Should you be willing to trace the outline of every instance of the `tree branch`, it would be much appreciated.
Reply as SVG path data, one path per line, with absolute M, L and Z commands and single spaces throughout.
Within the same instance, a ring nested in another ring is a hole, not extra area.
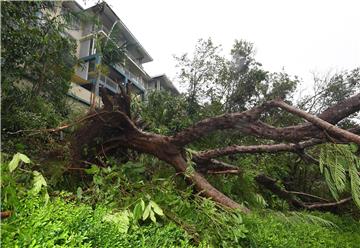
M 336 202 L 322 203 L 315 203 L 308 205 L 308 203 L 305 207 L 306 209 L 311 210 L 326 209 L 330 209 L 336 207 L 340 205 L 342 205 L 352 200 L 352 197 L 348 197 L 346 198 L 345 198 Z
M 209 118 L 201 121 L 181 131 L 170 138 L 172 143 L 178 146 L 184 146 L 190 143 L 217 130 L 221 130 L 234 128 L 238 128 L 244 125 L 254 121 L 258 119 L 261 113 L 265 111 L 268 108 L 264 105 L 239 113 L 229 113 L 215 117 Z
M 270 105 L 282 108 L 282 109 L 299 116 L 307 120 L 317 126 L 327 131 L 337 137 L 340 137 L 349 141 L 355 142 L 356 144 L 360 144 L 360 136 L 357 135 L 343 129 L 339 128 L 324 120 L 320 118 L 303 111 L 295 108 L 289 105 L 282 101 L 273 101 L 269 103 Z
M 305 203 L 295 198 L 292 194 L 294 194 L 295 193 L 314 197 L 319 198 L 319 197 L 299 192 L 288 191 L 285 189 L 280 188 L 277 184 L 276 186 L 276 180 L 272 178 L 268 177 L 263 174 L 261 174 L 257 176 L 256 175 L 255 179 L 258 183 L 275 194 L 281 198 L 285 200 L 290 204 L 297 208 L 301 208 L 309 210 L 316 210 L 320 209 L 333 210 L 335 206 L 336 207 L 340 205 L 344 204 L 348 202 L 353 198 L 349 197 L 336 202 L 318 203 Z M 321 198 L 319 199 L 323 200 L 325 199 Z
M 322 139 L 327 137 L 319 130 L 322 130 L 310 123 L 301 124 L 282 128 L 278 128 L 267 124 L 260 121 L 257 121 L 243 126 L 241 130 L 243 133 L 261 138 L 282 141 L 297 142 L 311 138 L 318 138 Z M 360 111 L 360 93 L 330 107 L 317 116 L 322 119 L 332 124 L 335 124 L 352 114 Z M 349 131 L 354 133 L 358 133 L 359 129 L 349 129 Z
M 238 129 L 245 134 L 267 139 L 288 141 L 293 142 L 297 142 L 313 138 L 318 138 L 323 139 L 327 137 L 320 130 L 324 129 L 335 135 L 347 139 L 357 140 L 356 136 L 348 131 L 344 132 L 340 129 L 331 125 L 336 123 L 350 115 L 360 110 L 360 93 L 326 109 L 326 110 L 317 117 L 295 108 L 283 102 L 277 101 L 273 101 L 267 102 L 260 106 L 240 113 L 232 113 L 206 119 L 197 123 L 190 127 L 183 130 L 171 137 L 171 142 L 179 146 L 183 146 L 192 142 L 217 130 L 232 129 Z M 280 107 L 290 112 L 305 118 L 311 117 L 312 123 L 307 123 L 281 128 L 274 127 L 258 120 L 261 114 L 272 107 Z
M 297 109 L 279 101 L 271 101 L 249 110 L 239 113 L 232 113 L 206 119 L 197 123 L 170 137 L 142 131 L 131 117 L 130 108 L 130 96 L 121 88 L 121 94 L 113 97 L 107 96 L 105 90 L 103 95 L 104 101 L 104 108 L 98 112 L 103 113 L 87 120 L 86 124 L 78 131 L 73 143 L 75 152 L 80 154 L 84 145 L 96 147 L 103 144 L 102 152 L 119 147 L 150 154 L 171 165 L 179 172 L 183 173 L 196 187 L 202 194 L 229 208 L 240 208 L 245 212 L 250 212 L 247 208 L 234 201 L 215 188 L 204 178 L 202 174 L 195 171 L 188 173 L 188 165 L 184 152 L 184 146 L 217 130 L 232 129 L 239 129 L 244 133 L 258 137 L 276 140 L 287 140 L 293 142 L 269 145 L 241 146 L 235 146 L 202 152 L 192 157 L 202 171 L 213 173 L 236 173 L 240 172 L 239 168 L 214 159 L 216 157 L 241 152 L 245 153 L 276 152 L 284 151 L 301 152 L 304 148 L 327 141 L 326 137 L 320 129 L 324 129 L 332 135 L 353 141 L 357 136 L 349 132 L 333 126 L 331 123 Z M 290 127 L 282 128 L 273 127 L 258 120 L 263 112 L 279 106 L 289 112 L 294 113 L 313 122 Z M 360 109 L 360 101 L 356 102 L 356 97 L 350 101 L 346 100 L 340 104 L 329 108 L 323 117 L 335 122 Z M 256 180 L 281 197 L 288 200 L 292 205 L 302 208 L 310 208 L 287 191 L 280 188 L 273 179 L 259 175 Z M 334 118 L 328 113 L 333 113 L 338 110 L 340 117 Z M 87 158 L 92 155 L 86 154 Z
M 272 192 L 292 205 L 297 208 L 306 208 L 303 202 L 302 202 L 298 200 L 292 195 L 287 191 L 281 188 L 277 185 L 276 184 L 276 180 L 267 176 L 263 174 L 260 174 L 255 177 L 256 182 Z
M 295 144 L 296 143 L 283 143 L 279 144 L 259 145 L 242 146 L 236 145 L 231 146 L 227 147 L 210 150 L 203 151 L 196 154 L 199 159 L 208 160 L 214 158 L 233 154 L 244 153 L 254 154 L 255 153 L 269 153 L 286 152 L 284 151 L 291 152 L 295 152 L 303 150 L 305 148 L 313 146 L 324 142 L 318 139 L 311 139 L 306 141 Z
M 320 200 L 327 202 L 328 202 L 330 201 L 326 199 L 321 197 L 306 193 L 302 192 L 292 191 L 287 191 L 288 193 L 298 195 L 304 196 Z
M 360 109 L 360 93 L 357 94 L 342 101 L 333 106 L 330 107 L 317 116 L 319 118 L 328 122 L 332 124 L 335 124 L 352 114 L 359 111 Z
M 203 173 L 212 174 L 239 174 L 242 172 L 240 168 L 236 166 L 220 161 L 214 159 L 204 160 L 202 158 L 195 155 L 192 160 L 196 163 L 198 171 Z

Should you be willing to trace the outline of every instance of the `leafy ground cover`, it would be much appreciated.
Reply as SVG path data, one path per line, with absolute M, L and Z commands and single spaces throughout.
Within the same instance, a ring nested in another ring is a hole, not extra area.
M 51 180 L 47 180 L 40 172 L 35 173 L 30 170 L 32 161 L 24 155 L 16 154 L 11 161 L 2 165 L 2 191 L 2 207 L 12 211 L 12 216 L 1 221 L 1 241 L 3 247 L 335 247 L 357 247 L 360 242 L 360 223 L 352 218 L 328 213 L 287 212 L 259 209 L 247 215 L 225 209 L 210 200 L 194 194 L 191 187 L 176 186 L 176 178 L 167 174 L 160 164 L 157 170 L 152 167 L 150 179 L 143 165 L 152 161 L 147 158 L 136 162 L 129 162 L 120 166 L 110 166 L 106 168 L 100 168 L 94 165 L 85 172 L 93 179 L 87 188 L 79 182 L 76 190 L 60 191 L 52 190 Z M 15 191 L 9 191 L 10 186 Z

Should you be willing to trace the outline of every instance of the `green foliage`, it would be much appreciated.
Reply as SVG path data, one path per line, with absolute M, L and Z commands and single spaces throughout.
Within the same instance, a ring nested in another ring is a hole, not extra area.
M 18 166 L 20 162 L 29 163 L 30 163 L 30 159 L 25 155 L 20 153 L 16 153 L 13 157 L 11 161 L 9 163 L 8 168 L 10 173 L 14 171 Z
M 148 205 L 144 208 L 142 216 L 142 220 L 145 221 L 149 216 L 152 222 L 156 223 L 156 219 L 155 214 L 160 215 L 158 216 L 162 216 L 164 215 L 162 209 L 153 201 L 149 201 Z M 142 203 L 141 206 L 143 206 Z
M 41 191 L 42 187 L 47 187 L 47 184 L 42 174 L 37 171 L 33 171 L 33 188 L 31 189 L 31 193 L 35 194 L 35 195 L 39 193 Z
M 271 213 L 254 213 L 244 218 L 244 222 L 249 230 L 248 235 L 249 239 L 244 243 L 246 247 L 275 247 L 279 248 L 306 247 L 322 247 L 331 248 L 344 247 L 348 248 L 357 247 L 360 241 L 360 235 L 359 222 L 348 218 L 344 216 L 340 217 L 333 215 L 316 213 L 311 215 L 307 213 L 293 213 L 283 214 Z
M 139 217 L 135 215 L 135 210 L 131 212 L 126 208 L 113 208 L 127 205 L 126 201 L 132 201 L 133 197 L 126 198 L 127 193 L 118 190 L 122 187 L 126 191 L 139 192 L 134 183 L 139 179 L 139 174 L 143 173 L 143 166 L 139 166 L 134 162 L 130 162 L 119 169 L 102 168 L 92 165 L 86 172 L 93 177 L 93 184 L 84 191 L 79 187 L 75 197 L 85 203 L 75 202 L 70 202 L 69 199 L 74 199 L 74 194 L 63 192 L 52 192 L 57 198 L 50 200 L 47 194 L 47 184 L 43 176 L 38 171 L 31 171 L 23 166 L 23 162 L 30 162 L 29 158 L 23 154 L 17 152 L 11 161 L 11 173 L 5 159 L 2 168 L 2 210 L 12 210 L 12 216 L 2 222 L 1 230 L 2 242 L 4 246 L 31 246 L 41 245 L 45 247 L 115 247 L 156 247 L 160 246 L 181 247 L 189 247 L 190 240 L 186 233 L 173 224 L 166 222 L 162 219 L 156 220 L 155 216 L 165 216 L 162 209 L 147 193 L 143 196 L 148 200 L 147 204 L 140 198 L 141 211 L 140 216 L 141 221 L 139 224 Z M 132 171 L 133 166 L 137 166 L 139 170 Z M 150 224 L 146 220 L 150 218 L 154 224 Z M 115 185 L 113 180 L 120 176 Z M 45 194 L 37 194 L 41 191 Z
M 349 218 L 322 214 L 267 212 L 254 213 L 248 216 L 236 211 L 223 208 L 212 201 L 194 194 L 193 188 L 179 184 L 177 178 L 172 176 L 173 172 L 160 162 L 148 156 L 140 156 L 139 160 L 121 164 L 110 158 L 107 167 L 102 168 L 93 164 L 85 171 L 92 180 L 87 186 L 79 182 L 76 193 L 54 191 L 49 193 L 58 197 L 46 200 L 42 194 L 34 194 L 33 188 L 46 190 L 46 181 L 36 172 L 24 172 L 26 163 L 30 160 L 23 155 L 17 154 L 12 161 L 12 168 L 17 160 L 19 165 L 10 174 L 8 164 L 2 172 L 2 187 L 10 175 L 15 181 L 11 187 L 17 192 L 22 192 L 16 208 L 8 208 L 9 202 L 2 206 L 4 210 L 13 209 L 14 213 L 10 218 L 3 220 L 1 225 L 2 245 L 7 246 L 33 246 L 40 245 L 45 247 L 182 247 L 298 247 L 303 244 L 303 247 L 353 247 L 360 240 L 358 223 Z M 266 204 L 260 195 L 254 194 L 254 201 L 263 206 Z M 27 176 L 26 184 L 19 182 L 20 176 Z M 251 185 L 250 176 L 245 176 L 245 180 Z M 236 189 L 236 184 L 230 180 L 229 184 L 234 184 Z
M 360 91 L 360 69 L 359 67 L 352 70 L 338 72 L 333 74 L 329 73 L 325 76 L 314 75 L 314 83 L 313 90 L 312 94 L 307 95 L 300 99 L 299 104 L 300 107 L 312 113 L 318 114 L 324 110 L 328 107 L 349 97 L 356 93 Z
M 93 206 L 101 205 L 105 205 L 109 208 L 131 209 L 131 212 L 127 212 L 129 215 L 131 226 L 129 230 L 136 227 L 141 229 L 147 226 L 151 223 L 162 225 L 169 222 L 174 221 L 190 235 L 192 239 L 205 242 L 214 246 L 238 245 L 241 239 L 245 237 L 246 229 L 242 222 L 240 213 L 227 210 L 217 205 L 212 201 L 198 196 L 194 197 L 192 193 L 193 189 L 181 184 L 175 184 L 173 176 L 173 170 L 169 168 L 160 162 L 147 156 L 141 156 L 139 161 L 132 161 L 125 164 L 119 164 L 114 161 L 110 162 L 108 167 L 101 168 L 92 164 L 86 171 L 92 178 L 92 183 L 86 187 L 82 187 L 77 189 L 76 195 L 80 201 Z M 110 214 L 112 216 L 120 211 L 115 211 Z M 176 189 L 184 186 L 184 191 Z
M 331 221 L 309 213 L 305 212 L 273 212 L 272 215 L 276 216 L 292 225 L 305 224 L 313 224 L 319 226 L 330 228 L 339 228 L 336 224 Z
M 188 104 L 183 96 L 175 96 L 165 91 L 153 91 L 148 94 L 148 98 L 146 102 L 141 106 L 141 117 L 149 124 L 148 128 L 155 133 L 159 133 L 169 135 L 181 130 L 193 123 L 187 114 L 187 110 Z
M 155 215 L 162 216 L 164 216 L 163 210 L 153 201 L 151 199 L 146 206 L 144 201 L 141 197 L 139 201 L 137 204 L 136 204 L 133 210 L 133 216 L 135 221 L 139 221 L 140 220 L 144 221 L 150 218 L 152 222 L 156 223 L 156 219 Z
M 107 64 L 113 65 L 118 64 L 125 64 L 126 62 L 126 51 L 127 49 L 126 44 L 124 44 L 120 46 L 117 41 L 117 40 L 120 34 L 121 36 L 121 30 L 119 27 L 119 25 L 113 24 L 113 26 L 107 37 L 97 37 L 95 44 L 97 44 L 97 52 L 101 54 L 104 61 Z M 98 29 L 102 28 L 101 24 Z
M 10 162 L 7 162 L 6 155 L 2 154 L 1 179 L 1 210 L 11 210 L 19 208 L 21 204 L 21 199 L 27 196 L 35 197 L 40 195 L 45 203 L 48 201 L 49 197 L 47 190 L 47 184 L 44 177 L 40 172 L 22 168 L 31 163 L 30 159 L 25 155 L 21 153 L 16 153 L 12 158 Z
M 169 180 L 157 180 L 152 183 L 156 183 L 156 188 L 152 194 L 155 200 L 161 205 L 165 215 L 185 229 L 195 240 L 201 240 L 213 247 L 239 247 L 240 241 L 246 237 L 247 230 L 242 221 L 242 216 L 239 212 L 223 208 L 212 201 L 193 194 L 193 188 L 188 188 L 184 191 L 177 190 L 174 183 Z
M 130 222 L 130 212 L 126 210 L 124 211 L 118 212 L 110 214 L 106 214 L 102 219 L 103 221 L 112 223 L 116 226 L 117 226 L 119 234 L 120 233 L 127 233 L 129 228 Z
M 2 33 L 2 75 L 3 97 L 11 96 L 13 89 L 19 87 L 23 91 L 31 91 L 30 98 L 37 96 L 42 92 L 42 97 L 56 105 L 58 111 L 62 111 L 64 98 L 69 88 L 69 82 L 75 60 L 75 44 L 67 37 L 63 35 L 65 29 L 67 24 L 61 16 L 54 16 L 55 4 L 51 2 L 4 2 L 2 5 L 2 25 L 1 29 Z M 22 81 L 29 81 L 31 85 L 23 85 Z
M 2 118 L 2 132 L 6 141 L 4 145 L 5 151 L 14 152 L 17 144 L 34 145 L 22 133 L 8 134 L 19 130 L 38 129 L 57 126 L 67 114 L 66 97 L 70 84 L 70 80 L 76 60 L 75 53 L 77 45 L 64 35 L 67 24 L 62 16 L 54 15 L 57 3 L 49 1 L 33 1 L 29 2 L 13 1 L 6 1 L 2 3 L 1 14 L 1 66 L 2 96 L 1 100 Z M 39 146 L 40 142 L 35 146 Z
M 221 55 L 221 47 L 214 44 L 210 38 L 207 40 L 200 39 L 195 47 L 194 53 L 190 57 L 186 54 L 176 58 L 180 70 L 178 77 L 180 83 L 185 84 L 187 88 L 186 96 L 189 104 L 187 108 L 190 116 L 195 118 L 204 106 L 204 113 L 210 105 L 219 106 L 222 112 L 229 112 L 242 111 L 255 106 L 266 100 L 279 98 L 290 101 L 293 93 L 299 82 L 299 78 L 291 76 L 285 72 L 273 73 L 264 70 L 261 64 L 255 60 L 255 50 L 253 44 L 244 40 L 236 40 L 231 51 L 231 60 Z
M 127 210 L 112 209 L 98 204 L 95 208 L 79 202 L 66 200 L 70 195 L 64 192 L 44 206 L 41 199 L 31 197 L 23 198 L 21 206 L 13 216 L 2 221 L 1 228 L 2 246 L 7 247 L 26 246 L 32 247 L 38 245 L 44 247 L 179 247 L 194 247 L 189 235 L 181 228 L 190 230 L 189 223 L 194 225 L 197 232 L 202 232 L 202 240 L 197 246 L 202 247 L 335 247 L 356 247 L 360 240 L 359 222 L 345 216 L 340 217 L 330 214 L 323 214 L 293 213 L 281 214 L 274 212 L 262 212 L 244 216 L 215 208 L 212 202 L 207 200 L 201 200 L 186 206 L 190 202 L 186 200 L 183 205 L 174 209 L 176 212 L 181 209 L 183 214 L 178 216 L 177 222 L 182 223 L 177 226 L 173 223 L 152 223 L 137 225 L 132 224 L 134 216 Z M 238 238 L 239 243 L 229 239 L 230 233 Z M 219 225 L 218 234 L 214 233 L 214 228 Z M 221 239 L 216 244 L 214 235 Z
M 325 179 L 330 191 L 335 199 L 338 200 L 339 198 L 339 194 L 343 193 L 347 191 L 351 192 L 354 201 L 359 208 L 360 206 L 360 177 L 358 172 L 360 168 L 360 161 L 359 157 L 354 154 L 357 149 L 355 144 L 347 145 L 329 144 L 323 146 L 321 150 L 319 164 L 321 173 L 324 174 Z
M 189 237 L 180 229 L 173 224 L 169 223 L 161 225 L 159 224 L 153 224 L 141 226 L 133 226 L 129 223 L 133 216 L 126 210 L 112 210 L 102 206 L 98 206 L 93 210 L 90 206 L 83 204 L 64 200 L 68 194 L 61 193 L 60 197 L 51 200 L 46 206 L 42 206 L 36 198 L 28 198 L 23 200 L 22 208 L 18 210 L 15 216 L 5 220 L 1 224 L 2 245 L 5 247 L 14 247 L 19 246 L 34 247 L 38 246 L 45 247 L 152 247 L 191 247 Z
M 179 67 L 180 71 L 178 76 L 181 83 L 186 85 L 187 89 L 186 97 L 189 104 L 187 108 L 187 111 L 190 116 L 196 115 L 196 111 L 198 111 L 201 104 L 208 101 L 218 100 L 221 96 L 222 92 L 221 91 L 220 84 L 222 72 L 225 67 L 225 60 L 220 54 L 220 46 L 215 46 L 210 38 L 206 40 L 200 39 L 196 45 L 193 55 L 190 57 L 186 54 L 179 57 L 175 57 L 178 63 L 177 67 Z

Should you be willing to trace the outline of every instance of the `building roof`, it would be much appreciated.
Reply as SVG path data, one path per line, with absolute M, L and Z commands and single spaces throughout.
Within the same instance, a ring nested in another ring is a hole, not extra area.
M 117 26 L 119 24 L 122 31 L 122 32 L 129 44 L 136 46 L 137 50 L 142 56 L 142 63 L 153 61 L 153 59 L 140 43 L 136 38 L 121 20 L 106 2 L 101 3 L 93 6 L 86 9 L 85 8 L 86 13 L 91 11 L 95 12 L 101 8 L 103 8 L 102 10 L 104 13 L 104 15 L 111 19 L 112 23 L 118 22 Z
M 169 88 L 172 92 L 176 94 L 180 94 L 179 92 L 172 82 L 166 75 L 167 74 L 160 74 L 162 75 L 158 75 L 151 78 L 151 81 L 161 80 L 161 82 L 163 82 L 167 88 Z
M 63 1 L 62 4 L 75 11 L 82 11 L 84 10 L 82 6 L 78 3 L 75 1 Z

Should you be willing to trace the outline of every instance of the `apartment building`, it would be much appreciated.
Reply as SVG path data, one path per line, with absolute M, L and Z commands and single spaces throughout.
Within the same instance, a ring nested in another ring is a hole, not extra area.
M 152 77 L 150 81 L 148 81 L 147 86 L 147 90 L 149 91 L 153 90 L 162 91 L 168 91 L 173 93 L 174 94 L 179 94 L 179 92 L 172 82 L 166 75 L 167 74 L 164 74 L 160 75 Z
M 117 94 L 120 90 L 120 86 L 128 85 L 132 93 L 144 99 L 149 91 L 154 90 L 166 90 L 178 95 L 179 93 L 177 89 L 165 74 L 156 77 L 152 77 L 143 69 L 143 64 L 153 61 L 153 59 L 141 44 L 110 7 L 106 2 L 84 9 L 75 1 L 64 1 L 61 5 L 61 10 L 63 13 L 70 12 L 80 14 L 83 18 L 75 18 L 72 22 L 72 27 L 68 30 L 67 35 L 77 43 L 77 55 L 82 60 L 82 65 L 76 67 L 76 74 L 72 77 L 71 88 L 69 96 L 81 103 L 88 106 L 92 104 L 101 105 L 101 100 L 100 87 L 105 87 L 110 94 Z M 102 54 L 97 51 L 97 43 L 100 36 L 115 44 L 120 49 L 126 46 L 124 60 L 122 63 L 112 64 L 106 64 L 106 72 L 101 72 L 98 69 L 100 64 L 105 64 L 102 60 Z M 113 33 L 116 27 L 116 34 Z M 96 20 L 96 22 L 90 20 Z

